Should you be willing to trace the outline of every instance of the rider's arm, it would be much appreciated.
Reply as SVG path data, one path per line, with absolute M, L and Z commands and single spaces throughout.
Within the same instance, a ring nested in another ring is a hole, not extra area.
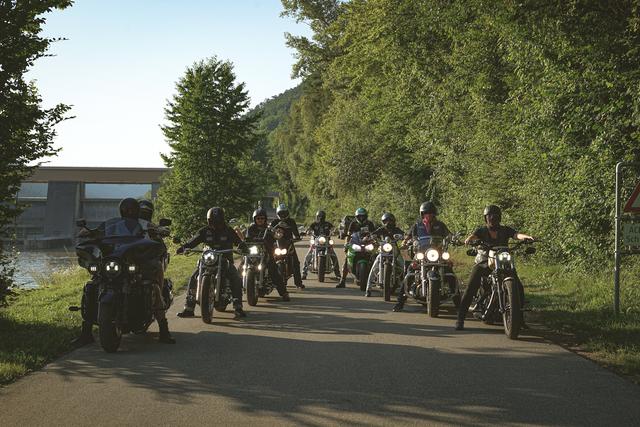
M 292 228 L 292 233 L 294 237 L 296 240 L 300 240 L 301 239 L 297 225 L 295 221 L 296 220 L 291 219 L 291 224 L 290 224 Z
M 182 248 L 193 248 L 200 244 L 204 242 L 204 229 L 200 229 L 197 234 L 188 241 L 182 245 Z
M 234 230 L 230 228 L 230 232 L 229 234 L 231 238 L 233 244 L 236 245 L 241 252 L 246 252 L 248 249 L 246 242 L 242 240 L 238 234 Z
M 519 240 L 535 240 L 534 237 L 527 235 L 528 234 L 518 233 L 516 232 L 513 237 L 514 239 Z
M 472 234 L 466 238 L 464 244 L 466 245 L 470 244 L 468 243 L 475 240 L 477 240 L 480 238 L 474 233 Z

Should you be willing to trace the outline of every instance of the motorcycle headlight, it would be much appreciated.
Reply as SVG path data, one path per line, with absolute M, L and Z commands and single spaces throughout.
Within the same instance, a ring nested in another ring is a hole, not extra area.
M 259 271 L 262 270 L 263 267 L 262 264 L 259 264 L 257 268 Z
M 416 254 L 415 258 L 418 260 L 423 260 L 425 256 L 424 253 L 420 252 Z
M 98 265 L 92 264 L 93 265 L 89 265 L 89 271 L 92 273 L 96 273 L 98 270 Z
M 391 252 L 392 252 L 393 248 L 391 244 L 389 243 L 385 243 L 382 247 L 383 251 L 388 253 Z
M 121 268 L 119 264 L 115 261 L 110 261 L 105 264 L 105 272 L 110 276 L 117 276 L 120 272 Z
M 447 253 L 446 251 L 442 253 L 442 259 L 446 261 L 450 259 L 450 255 L 448 251 Z
M 374 246 L 373 244 L 369 244 L 365 246 L 365 249 L 370 252 L 374 250 Z
M 276 248 L 274 252 L 276 256 L 277 256 L 281 255 L 281 251 L 280 248 Z
M 326 238 L 324 236 L 320 236 L 318 239 L 319 244 L 326 244 Z
M 257 246 L 251 246 L 249 249 L 249 254 L 252 255 L 257 255 L 259 252 L 259 250 Z
M 203 256 L 205 263 L 211 263 L 215 261 L 215 254 L 212 252 L 205 252 Z
M 429 249 L 426 253 L 426 255 L 427 259 L 431 262 L 435 262 L 438 260 L 439 256 L 439 254 L 437 250 L 435 249 Z
M 315 244 L 315 240 L 316 239 L 312 238 L 310 240 L 310 245 L 314 245 Z
M 352 244 L 352 248 L 355 252 L 359 252 L 363 249 L 362 248 L 360 245 L 356 244 Z
M 137 270 L 137 266 L 133 264 L 132 264 L 128 266 L 128 269 L 129 273 L 135 273 Z
M 330 238 L 329 243 L 330 245 L 334 245 L 334 241 L 331 239 Z
M 281 255 L 286 255 L 287 253 L 287 249 L 281 249 Z
M 498 260 L 502 262 L 507 262 L 511 261 L 511 254 L 507 252 L 502 252 L 498 254 Z

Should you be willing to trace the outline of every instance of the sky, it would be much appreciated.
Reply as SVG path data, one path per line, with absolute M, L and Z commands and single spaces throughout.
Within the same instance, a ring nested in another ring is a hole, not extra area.
M 77 0 L 72 7 L 47 14 L 42 35 L 49 37 L 62 37 L 69 39 L 52 44 L 49 52 L 55 56 L 38 59 L 26 78 L 35 80 L 46 108 L 62 102 L 73 107 L 69 114 L 76 117 L 58 125 L 55 146 L 62 149 L 57 156 L 45 160 L 52 166 L 164 167 L 159 152 L 168 152 L 168 147 L 159 126 L 164 122 L 164 107 L 175 91 L 175 83 L 195 61 L 214 56 L 234 63 L 237 80 L 245 83 L 253 106 L 296 85 L 298 81 L 291 79 L 291 66 L 295 62 L 294 51 L 285 45 L 284 32 L 310 36 L 309 27 L 288 17 L 280 17 L 282 7 L 279 0 Z

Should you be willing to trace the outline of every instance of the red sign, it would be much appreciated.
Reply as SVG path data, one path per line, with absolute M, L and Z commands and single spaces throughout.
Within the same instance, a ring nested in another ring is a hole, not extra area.
M 630 197 L 624 207 L 623 211 L 627 213 L 640 213 L 640 183 L 638 183 Z

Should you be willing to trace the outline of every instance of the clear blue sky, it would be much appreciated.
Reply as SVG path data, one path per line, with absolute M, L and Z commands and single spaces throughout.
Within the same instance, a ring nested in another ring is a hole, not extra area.
M 52 45 L 50 52 L 57 56 L 38 59 L 28 77 L 36 81 L 46 107 L 62 102 L 73 106 L 71 113 L 77 117 L 59 125 L 56 146 L 63 149 L 49 164 L 59 166 L 124 166 L 163 167 L 159 154 L 168 150 L 159 126 L 164 120 L 163 107 L 174 92 L 174 84 L 194 61 L 213 56 L 234 62 L 237 80 L 245 82 L 253 105 L 298 84 L 290 78 L 294 52 L 285 45 L 284 33 L 310 34 L 307 26 L 279 16 L 282 9 L 280 0 L 78 0 L 71 8 L 49 14 L 44 29 L 45 36 L 68 38 Z

